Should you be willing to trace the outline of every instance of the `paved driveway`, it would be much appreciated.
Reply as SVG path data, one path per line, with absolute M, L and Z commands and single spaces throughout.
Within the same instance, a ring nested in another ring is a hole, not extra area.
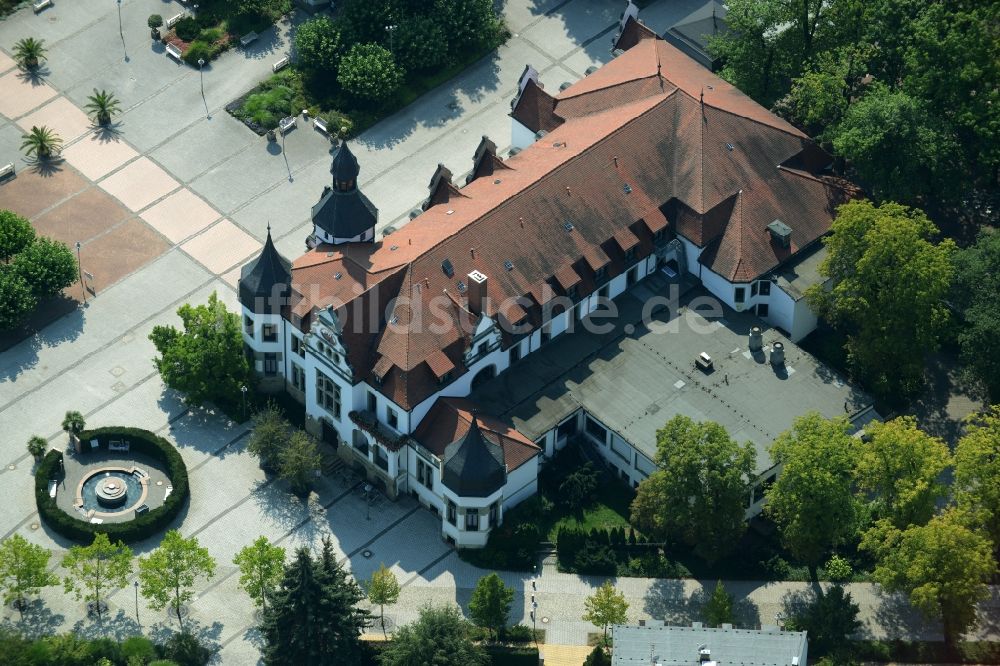
M 232 554 L 262 533 L 290 549 L 331 535 L 341 557 L 363 578 L 382 561 L 395 569 L 405 587 L 401 603 L 390 612 L 401 622 L 410 620 L 424 601 L 466 602 L 480 571 L 463 563 L 441 542 L 436 519 L 406 498 L 371 513 L 339 478 L 324 479 L 311 499 L 303 503 L 266 478 L 243 449 L 247 430 L 217 414 L 188 409 L 160 380 L 151 362 L 154 350 L 147 337 L 154 325 L 179 322 L 174 311 L 184 302 L 202 302 L 215 290 L 234 308 L 237 267 L 254 254 L 270 222 L 285 256 L 296 257 L 303 248 L 309 209 L 328 180 L 329 143 L 301 122 L 278 150 L 228 116 L 221 107 L 270 73 L 270 63 L 288 50 L 291 22 L 277 26 L 247 53 L 233 50 L 204 70 L 204 99 L 199 71 L 170 62 L 148 38 L 146 15 L 179 12 L 181 5 L 161 0 L 125 0 L 122 4 L 123 48 L 115 3 L 63 2 L 37 16 L 24 9 L 0 24 L 0 47 L 9 53 L 15 40 L 30 35 L 46 39 L 51 57 L 41 80 L 25 85 L 0 50 L 0 162 L 14 161 L 30 183 L 17 149 L 22 126 L 35 116 L 78 138 L 67 145 L 63 170 L 75 185 L 44 209 L 27 211 L 40 227 L 60 233 L 58 202 L 85 193 L 132 226 L 131 238 L 150 238 L 142 259 L 100 285 L 98 297 L 0 356 L 0 482 L 6 510 L 0 513 L 0 539 L 17 532 L 60 553 L 70 544 L 40 526 L 33 508 L 31 466 L 23 445 L 33 433 L 47 437 L 53 447 L 66 445 L 58 426 L 66 409 L 82 410 L 91 426 L 136 423 L 176 442 L 189 467 L 193 500 L 177 524 L 186 535 L 197 535 L 221 564 L 216 578 L 200 588 L 190 618 L 203 635 L 220 646 L 223 664 L 255 663 L 259 656 L 251 607 L 237 586 Z M 523 65 L 532 63 L 549 89 L 581 77 L 589 66 L 606 62 L 620 6 L 606 0 L 512 0 L 504 9 L 513 39 L 464 73 L 354 140 L 364 190 L 380 209 L 380 228 L 401 224 L 426 195 L 426 184 L 439 161 L 459 175 L 467 171 L 481 135 L 487 134 L 502 147 L 510 143 L 509 103 Z M 135 630 L 136 610 L 145 631 L 158 635 L 173 626 L 164 613 L 148 610 L 127 588 L 111 595 L 112 615 L 100 628 L 83 618 L 82 605 L 53 589 L 32 610 L 31 628 L 49 631 L 69 629 L 125 635 Z M 583 600 L 597 582 L 544 571 L 537 598 L 553 640 L 583 644 L 589 627 L 579 619 Z M 115 91 L 125 105 L 113 140 L 100 141 L 80 119 L 79 110 L 94 87 Z M 631 598 L 635 619 L 665 611 L 646 599 L 659 594 L 682 606 L 698 584 L 633 580 L 620 582 Z M 642 12 L 647 23 L 661 30 L 694 7 L 695 1 L 662 0 Z M 513 620 L 526 620 L 531 586 L 523 576 L 506 575 L 519 591 Z M 872 618 L 884 602 L 868 595 L 864 604 Z M 84 252 L 83 266 L 115 258 Z M 0 208 L 13 199 L 12 188 L 0 185 Z M 767 618 L 772 602 L 760 597 L 760 617 Z M 155 547 L 155 540 L 138 546 L 140 553 Z

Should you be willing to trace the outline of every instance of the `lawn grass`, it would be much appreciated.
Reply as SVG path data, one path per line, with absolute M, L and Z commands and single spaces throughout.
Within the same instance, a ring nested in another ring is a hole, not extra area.
M 628 519 L 631 494 L 621 492 L 628 489 L 623 485 L 605 483 L 600 486 L 593 504 L 585 509 L 579 514 L 566 513 L 562 511 L 556 511 L 553 516 L 554 520 L 548 530 L 548 540 L 555 542 L 558 531 L 562 528 L 584 529 L 588 531 L 592 529 L 612 529 L 620 527 L 627 531 L 630 527 Z

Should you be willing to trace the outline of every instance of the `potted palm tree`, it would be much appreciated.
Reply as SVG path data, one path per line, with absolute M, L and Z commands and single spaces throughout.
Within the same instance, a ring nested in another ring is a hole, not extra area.
M 88 103 L 84 106 L 98 125 L 103 126 L 110 124 L 112 116 L 116 114 L 120 111 L 120 103 L 117 99 L 114 94 L 107 91 L 94 89 L 93 94 L 88 97 Z
M 79 411 L 71 410 L 66 412 L 65 416 L 62 422 L 62 429 L 70 436 L 70 441 L 74 446 L 77 453 L 80 453 L 80 446 L 78 438 L 80 433 L 85 429 L 85 421 L 83 416 Z
M 45 126 L 40 127 L 33 126 L 28 134 L 22 135 L 22 144 L 21 149 L 29 156 L 34 155 L 41 159 L 46 159 L 59 152 L 63 142 L 61 138 L 52 130 Z
M 27 442 L 27 450 L 32 455 L 36 462 L 40 460 L 47 447 L 47 440 L 37 435 L 33 435 Z
M 34 70 L 39 66 L 40 62 L 46 59 L 46 50 L 44 46 L 44 40 L 37 40 L 32 37 L 20 39 L 14 46 L 14 58 L 18 65 L 24 69 L 29 70 Z
M 147 24 L 151 31 L 151 38 L 154 40 L 159 40 L 161 36 L 159 28 L 164 25 L 164 21 L 161 15 L 157 14 L 152 14 L 148 17 Z

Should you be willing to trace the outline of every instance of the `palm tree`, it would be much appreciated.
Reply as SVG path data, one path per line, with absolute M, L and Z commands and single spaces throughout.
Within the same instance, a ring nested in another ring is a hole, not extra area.
M 83 415 L 78 411 L 72 410 L 66 412 L 65 416 L 62 422 L 62 429 L 66 432 L 74 439 L 85 429 L 86 424 Z
M 88 97 L 88 102 L 84 107 L 92 116 L 97 123 L 102 126 L 108 125 L 111 121 L 111 117 L 120 112 L 120 103 L 113 93 L 108 92 L 104 90 L 99 91 L 94 89 L 93 94 Z
M 54 131 L 45 126 L 39 127 L 33 125 L 29 134 L 22 135 L 22 144 L 21 149 L 29 156 L 34 154 L 41 159 L 47 158 L 58 152 L 61 148 L 63 141 Z
M 47 440 L 37 435 L 33 435 L 27 442 L 27 451 L 34 457 L 36 461 L 40 459 L 44 453 L 47 446 Z
M 32 70 L 38 67 L 41 61 L 46 59 L 45 53 L 44 40 L 37 40 L 31 36 L 20 40 L 15 44 L 14 51 L 14 58 L 18 65 L 27 70 Z

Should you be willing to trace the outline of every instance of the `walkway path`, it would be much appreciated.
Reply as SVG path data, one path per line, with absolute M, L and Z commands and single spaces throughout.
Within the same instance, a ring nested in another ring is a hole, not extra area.
M 309 208 L 328 181 L 329 144 L 305 126 L 290 133 L 280 153 L 222 111 L 222 107 L 270 73 L 270 63 L 289 49 L 291 22 L 267 33 L 249 52 L 231 51 L 205 69 L 203 99 L 198 71 L 172 63 L 148 41 L 147 14 L 179 12 L 182 5 L 157 0 L 123 0 L 122 13 L 128 62 L 120 49 L 116 4 L 63 2 L 37 16 L 23 9 L 0 24 L 0 162 L 18 159 L 22 126 L 43 119 L 78 139 L 68 147 L 62 179 L 75 184 L 34 217 L 51 213 L 69 196 L 105 197 L 135 233 L 127 237 L 155 248 L 98 289 L 98 298 L 0 355 L 0 479 L 6 510 L 0 514 L 0 539 L 16 532 L 57 552 L 56 562 L 69 543 L 40 526 L 34 510 L 32 468 L 23 443 L 40 433 L 54 446 L 66 446 L 59 424 L 66 409 L 80 409 L 91 426 L 136 423 L 176 442 L 188 466 L 193 499 L 176 526 L 204 543 L 220 563 L 216 578 L 200 587 L 190 617 L 200 633 L 220 647 L 222 664 L 249 664 L 260 659 L 252 611 L 231 562 L 236 551 L 262 534 L 290 549 L 331 536 L 339 554 L 361 579 L 384 561 L 405 585 L 400 604 L 391 611 L 406 623 L 426 601 L 466 604 L 481 572 L 459 560 L 440 538 L 438 520 L 407 498 L 369 514 L 350 487 L 337 478 L 322 479 L 318 491 L 303 503 L 266 477 L 243 450 L 247 429 L 214 413 L 188 408 L 160 380 L 151 362 L 155 352 L 147 336 L 156 324 L 177 323 L 176 308 L 186 302 L 203 302 L 213 290 L 235 308 L 234 276 L 272 223 L 281 251 L 293 258 L 303 249 Z M 439 161 L 459 175 L 467 171 L 480 136 L 488 133 L 501 147 L 509 143 L 509 104 L 521 68 L 530 62 L 550 89 L 581 77 L 589 66 L 606 62 L 620 6 L 606 0 L 510 0 L 504 8 L 513 39 L 490 57 L 354 140 L 364 190 L 380 209 L 380 228 L 401 224 L 426 195 L 426 183 Z M 131 585 L 111 595 L 112 615 L 102 628 L 85 619 L 81 605 L 54 588 L 32 609 L 28 626 L 35 631 L 68 630 L 125 635 L 136 630 L 136 612 L 146 631 L 158 636 L 176 626 L 165 615 L 136 602 Z M 583 645 L 591 628 L 578 617 L 597 580 L 559 574 L 547 568 L 536 585 L 539 613 L 553 641 Z M 693 613 L 686 599 L 700 588 L 696 582 L 629 580 L 617 581 L 632 603 L 632 618 Z M 112 90 L 123 100 L 120 143 L 94 147 L 78 111 L 94 87 Z M 43 86 L 24 88 L 5 53 L 18 38 L 30 35 L 46 39 L 50 58 Z M 763 622 L 773 617 L 783 597 L 803 587 L 746 585 L 733 588 L 748 599 Z M 660 31 L 699 4 L 699 0 L 660 0 L 643 11 L 644 20 Z M 855 592 L 869 626 L 900 606 L 864 587 Z M 504 574 L 519 591 L 513 621 L 525 621 L 532 588 L 526 577 Z M 933 630 L 907 622 L 881 625 L 900 636 L 933 635 Z M 84 247 L 83 267 L 117 258 L 98 254 L 98 240 Z M 156 546 L 156 539 L 136 546 L 141 555 Z M 13 190 L 0 184 L 0 208 Z M 65 225 L 85 217 L 67 216 Z

